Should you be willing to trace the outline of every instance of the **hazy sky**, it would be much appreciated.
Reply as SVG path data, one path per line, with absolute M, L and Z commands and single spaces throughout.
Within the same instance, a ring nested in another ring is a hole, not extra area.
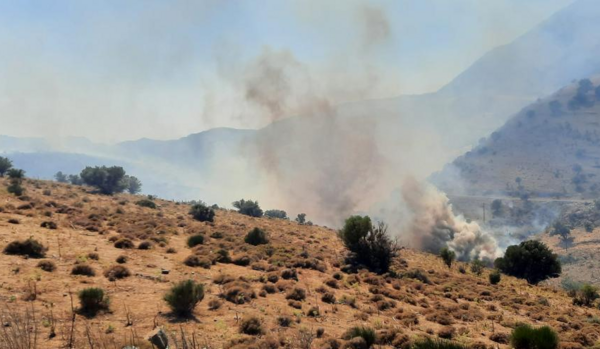
M 511 41 L 573 0 L 359 0 L 253 1 L 131 0 L 85 1 L 78 0 L 0 1 L 0 134 L 18 136 L 84 136 L 94 140 L 110 142 L 144 137 L 165 139 L 176 138 L 217 126 L 252 128 L 264 126 L 267 121 L 258 109 L 249 103 L 241 86 L 266 56 L 288 57 L 309 79 L 306 87 L 336 102 L 422 93 L 438 89 L 492 48 Z

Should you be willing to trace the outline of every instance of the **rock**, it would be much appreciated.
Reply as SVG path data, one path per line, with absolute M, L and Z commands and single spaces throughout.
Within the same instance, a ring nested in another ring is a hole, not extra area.
M 167 334 L 161 329 L 163 328 L 156 328 L 155 330 L 150 333 L 147 337 L 150 342 L 159 349 L 168 349 L 168 339 Z

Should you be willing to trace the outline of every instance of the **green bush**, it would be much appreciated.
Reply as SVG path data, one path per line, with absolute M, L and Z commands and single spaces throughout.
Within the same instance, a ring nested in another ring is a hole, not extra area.
M 456 256 L 455 252 L 451 250 L 447 247 L 444 247 L 440 252 L 440 256 L 444 262 L 449 268 L 451 267 L 453 262 L 456 258 Z
M 265 211 L 264 215 L 269 218 L 286 219 L 288 219 L 286 211 L 280 210 L 269 210 Z
M 358 327 L 353 327 L 348 330 L 344 335 L 344 340 L 350 340 L 356 337 L 360 337 L 363 338 L 367 345 L 367 348 L 371 348 L 375 344 L 376 340 L 376 332 L 372 328 L 361 326 L 356 326 Z
M 353 216 L 345 221 L 344 227 L 340 230 L 338 234 L 347 248 L 352 252 L 352 257 L 357 263 L 362 264 L 377 273 L 383 273 L 387 272 L 396 253 L 397 247 L 396 243 L 392 240 L 387 232 L 387 227 L 383 222 L 379 222 L 377 226 L 373 225 L 369 217 Z
M 3 177 L 8 170 L 12 168 L 12 161 L 9 159 L 5 157 L 0 157 L 0 177 Z
M 120 193 L 127 189 L 129 185 L 128 177 L 125 171 L 122 167 L 115 166 L 109 167 L 103 166 L 101 167 L 87 167 L 81 172 L 80 177 L 84 184 L 95 187 L 103 194 L 111 195 L 115 193 Z
M 593 286 L 589 284 L 584 284 L 577 290 L 574 293 L 573 303 L 576 305 L 585 306 L 590 307 L 596 299 L 600 298 L 600 296 L 598 293 L 598 288 Z
M 204 299 L 204 285 L 198 284 L 192 280 L 186 280 L 174 285 L 164 297 L 164 299 L 172 310 L 172 312 L 180 316 L 190 316 L 198 303 Z
M 194 205 L 191 208 L 189 213 L 193 216 L 193 218 L 201 222 L 213 222 L 215 214 L 214 210 L 203 203 L 198 203 Z
M 470 267 L 471 272 L 472 272 L 477 275 L 480 276 L 485 268 L 485 264 L 480 260 L 478 259 L 476 259 L 472 261 Z
M 261 229 L 257 227 L 254 228 L 254 229 L 249 232 L 246 236 L 244 241 L 247 243 L 255 246 L 263 244 L 267 244 L 269 241 L 267 236 L 265 232 Z
M 152 209 L 156 209 L 157 207 L 156 203 L 153 201 L 149 199 L 144 199 L 137 201 L 135 204 L 141 207 L 151 208 Z
M 259 205 L 258 201 L 247 200 L 241 199 L 241 200 L 233 202 L 232 205 L 237 208 L 239 213 L 253 217 L 262 217 L 263 212 Z
M 195 234 L 197 235 L 193 235 L 188 238 L 187 243 L 188 247 L 192 248 L 198 245 L 200 245 L 204 243 L 204 236 L 200 234 Z
M 11 255 L 25 255 L 29 257 L 36 258 L 43 258 L 47 250 L 41 243 L 31 237 L 26 240 L 22 241 L 14 241 L 8 244 L 3 250 L 4 254 Z
M 514 329 L 511 335 L 510 342 L 514 349 L 554 349 L 558 348 L 559 342 L 558 334 L 548 326 L 544 326 L 539 328 L 533 328 L 527 324 L 518 326 Z
M 551 250 L 542 242 L 529 240 L 531 241 L 525 241 L 518 245 L 509 246 L 506 251 L 504 257 L 496 259 L 495 264 L 496 268 L 506 274 L 527 280 L 531 284 L 536 284 L 548 278 L 558 277 L 561 272 L 561 265 L 556 254 L 553 254 Z
M 471 347 L 456 342 L 440 339 L 434 339 L 427 337 L 422 339 L 418 340 L 413 343 L 412 349 L 468 349 Z
M 494 285 L 498 284 L 501 280 L 501 273 L 497 270 L 495 270 L 489 274 L 489 280 L 492 285 Z
M 79 311 L 83 313 L 91 316 L 96 315 L 100 310 L 109 310 L 109 297 L 105 295 L 103 289 L 99 288 L 87 288 L 82 290 L 78 293 L 78 297 L 80 302 L 80 306 Z

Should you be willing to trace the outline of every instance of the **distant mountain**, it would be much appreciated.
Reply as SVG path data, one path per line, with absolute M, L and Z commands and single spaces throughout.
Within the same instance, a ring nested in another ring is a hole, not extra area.
M 600 78 L 590 80 L 585 79 L 567 86 L 556 93 L 525 108 L 489 137 L 481 141 L 477 147 L 458 158 L 439 173 L 432 176 L 432 180 L 445 191 L 452 194 L 531 196 L 545 197 L 596 198 L 600 195 L 600 86 Z

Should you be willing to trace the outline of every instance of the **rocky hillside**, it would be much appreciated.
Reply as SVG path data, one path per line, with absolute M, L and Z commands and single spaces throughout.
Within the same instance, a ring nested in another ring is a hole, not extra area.
M 389 275 L 377 275 L 361 269 L 358 273 L 347 273 L 344 263 L 345 250 L 334 231 L 323 227 L 302 225 L 286 220 L 248 217 L 228 210 L 218 209 L 213 223 L 198 222 L 189 215 L 189 205 L 155 199 L 156 209 L 139 204 L 144 197 L 127 195 L 103 196 L 92 194 L 89 189 L 44 181 L 25 180 L 26 195 L 17 198 L 0 189 L 0 248 L 5 249 L 12 241 L 36 240 L 48 248 L 40 259 L 2 253 L 0 260 L 0 316 L 4 325 L 0 333 L 1 348 L 60 348 L 72 339 L 76 348 L 120 348 L 126 344 L 149 349 L 148 335 L 159 326 L 169 335 L 172 347 L 181 348 L 182 337 L 195 341 L 191 348 L 337 348 L 344 343 L 344 333 L 354 326 L 366 326 L 375 329 L 381 348 L 405 348 L 420 337 L 442 337 L 480 348 L 507 347 L 508 334 L 517 323 L 546 324 L 556 329 L 564 346 L 570 348 L 593 345 L 600 337 L 600 310 L 576 307 L 565 293 L 548 287 L 527 285 L 524 281 L 505 276 L 497 286 L 488 282 L 489 269 L 477 276 L 461 262 L 448 269 L 438 257 L 407 249 L 401 250 Z M 192 318 L 181 318 L 171 314 L 162 297 L 173 284 L 189 278 L 205 285 L 205 298 L 195 307 Z M 101 287 L 110 297 L 110 308 L 92 317 L 79 314 L 77 292 L 88 287 Z M 244 236 L 255 227 L 263 229 L 269 237 L 268 244 L 255 246 L 245 243 Z M 202 243 L 190 248 L 186 242 L 192 235 L 203 235 Z M 14 341 L 35 341 L 37 345 L 17 346 Z M 114 277 L 115 265 L 122 265 L 120 277 Z M 242 334 L 242 328 L 255 334 Z
M 600 120 L 600 91 L 598 79 L 585 79 L 571 84 L 549 97 L 540 100 L 524 109 L 488 138 L 482 140 L 477 147 L 457 159 L 440 173 L 433 176 L 433 180 L 444 190 L 450 193 L 462 192 L 471 195 L 505 195 L 523 197 L 571 198 L 580 199 L 597 198 L 600 190 Z

